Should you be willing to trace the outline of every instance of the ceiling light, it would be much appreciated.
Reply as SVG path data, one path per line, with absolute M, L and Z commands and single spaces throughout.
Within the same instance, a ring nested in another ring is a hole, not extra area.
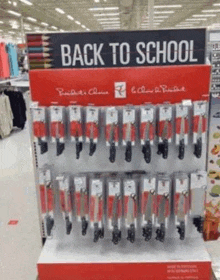
M 37 22 L 37 20 L 36 19 L 31 17 L 27 17 L 28 20 L 33 22 Z
M 154 11 L 154 14 L 172 14 L 175 12 L 173 11 Z
M 51 26 L 52 29 L 57 30 L 58 28 L 54 26 Z
M 203 14 L 205 15 L 202 14 L 200 15 L 193 15 L 193 17 L 214 17 L 217 15 L 213 14 Z
M 85 29 L 88 31 L 90 31 L 90 29 L 88 28 Z
M 62 14 L 66 14 L 65 13 L 62 9 L 58 8 L 55 8 L 56 11 Z
M 162 18 L 168 18 L 170 16 L 155 16 L 152 18 L 156 19 L 159 18 L 157 19 Z
M 120 27 L 105 27 L 102 29 L 107 30 L 120 29 Z
M 0 20 L 0 24 L 3 24 L 5 22 L 1 21 Z
M 99 3 L 99 0 L 94 0 L 95 3 Z
M 84 25 L 80 25 L 83 27 L 81 28 L 86 28 L 86 26 Z
M 154 8 L 180 8 L 183 6 L 181 5 L 155 5 Z
M 71 20 L 75 20 L 74 19 L 71 15 L 67 15 L 67 18 Z
M 199 21 L 197 20 L 202 21 L 206 21 L 208 19 L 206 18 L 194 18 L 192 19 L 186 19 L 186 21 Z
M 212 5 L 214 6 L 220 6 L 220 3 L 216 3 L 214 4 Z
M 17 6 L 17 2 L 13 2 L 13 6 L 17 7 L 15 6 Z
M 44 22 L 41 22 L 41 25 L 45 26 L 49 26 L 50 25 Z
M 75 21 L 76 24 L 81 25 L 81 23 L 79 21 Z
M 26 30 L 31 30 L 31 28 L 27 27 L 23 28 Z
M 12 31 L 8 31 L 9 32 L 7 33 L 14 34 L 16 33 Z
M 117 20 L 121 19 L 118 17 L 114 17 L 116 18 L 97 18 L 98 21 L 107 21 L 113 20 Z
M 202 10 L 203 13 L 207 12 L 210 13 L 220 12 L 220 9 L 216 9 L 214 10 Z
M 12 4 L 12 2 L 10 1 L 7 2 L 10 4 Z
M 62 29 L 59 30 L 62 32 L 64 32 L 64 30 Z
M 30 1 L 26 0 L 20 0 L 20 2 L 24 2 L 22 3 L 26 4 L 30 6 L 33 5 Z
M 97 11 L 112 10 L 117 10 L 120 8 L 118 7 L 109 7 L 101 8 L 103 7 L 99 7 L 95 8 L 90 8 L 87 10 L 92 11 Z
M 19 13 L 15 12 L 11 10 L 8 10 L 8 14 L 9 13 L 13 15 L 21 17 L 20 16 L 22 15 Z
M 99 13 L 101 14 L 95 14 L 93 15 L 98 17 L 101 16 L 117 16 L 120 14 L 118 13 L 105 13 L 107 14 L 103 13 Z

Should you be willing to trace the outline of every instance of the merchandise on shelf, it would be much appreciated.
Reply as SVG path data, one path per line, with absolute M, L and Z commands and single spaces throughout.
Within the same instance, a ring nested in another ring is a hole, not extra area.
M 95 153 L 99 135 L 99 130 L 98 126 L 99 118 L 99 109 L 96 107 L 91 106 L 86 108 L 86 143 L 88 143 L 90 144 L 89 149 L 89 155 L 91 156 Z

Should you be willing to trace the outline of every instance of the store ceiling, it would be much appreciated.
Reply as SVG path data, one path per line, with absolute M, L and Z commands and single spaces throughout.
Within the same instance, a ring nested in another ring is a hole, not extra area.
M 0 36 L 7 38 L 12 38 L 15 40 L 20 40 L 22 35 L 21 30 L 22 20 L 24 25 L 24 32 L 61 31 L 84 31 L 119 30 L 140 30 L 149 29 L 148 6 L 148 2 L 154 2 L 154 22 L 153 29 L 169 28 L 220 27 L 220 0 L 195 0 L 197 1 L 183 0 L 176 1 L 170 0 L 99 0 L 15 0 L 0 0 Z

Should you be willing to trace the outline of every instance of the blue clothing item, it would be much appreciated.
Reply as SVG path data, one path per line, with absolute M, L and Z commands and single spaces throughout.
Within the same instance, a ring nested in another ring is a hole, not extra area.
M 7 45 L 7 50 L 9 58 L 9 62 L 10 68 L 11 77 L 17 77 L 19 75 L 19 71 L 18 60 L 16 46 L 10 43 L 8 44 Z

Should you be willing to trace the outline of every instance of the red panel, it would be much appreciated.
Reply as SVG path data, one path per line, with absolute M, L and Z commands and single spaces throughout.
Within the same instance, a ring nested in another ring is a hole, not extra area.
M 30 79 L 32 98 L 33 101 L 39 101 L 39 105 L 49 106 L 53 102 L 58 102 L 58 104 L 67 106 L 72 102 L 76 102 L 81 105 L 86 105 L 90 103 L 98 106 L 131 104 L 138 105 L 142 104 L 146 102 L 151 102 L 155 104 L 167 101 L 173 103 L 179 102 L 183 99 L 202 100 L 208 100 L 210 79 L 210 66 L 206 65 L 199 65 L 197 66 L 175 66 L 153 67 L 112 68 L 100 69 L 60 69 L 34 70 L 30 71 Z M 115 98 L 115 82 L 126 82 L 126 98 Z
M 211 280 L 211 262 L 171 262 L 169 263 L 126 263 L 98 264 L 38 264 L 39 280 L 73 280 L 71 279 L 78 280 L 117 280 L 167 280 L 175 279 L 188 280 Z

